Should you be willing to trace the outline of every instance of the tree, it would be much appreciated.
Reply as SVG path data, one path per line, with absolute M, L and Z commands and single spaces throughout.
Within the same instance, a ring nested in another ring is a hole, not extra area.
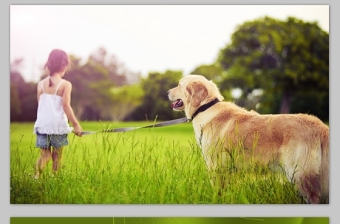
M 243 93 L 242 97 L 247 98 L 253 94 L 255 90 L 262 89 L 263 93 L 261 101 L 267 103 L 261 103 L 259 108 L 269 112 L 266 104 L 272 101 L 269 99 L 277 99 L 280 95 L 280 111 L 270 111 L 272 112 L 289 113 L 293 97 L 295 103 L 302 102 L 306 94 L 300 94 L 304 92 L 316 91 L 320 93 L 318 96 L 320 102 L 328 102 L 329 80 L 329 34 L 320 29 L 317 23 L 304 22 L 290 16 L 286 21 L 282 21 L 267 17 L 252 21 L 247 22 L 239 26 L 233 34 L 231 43 L 221 50 L 219 54 L 218 61 L 226 72 L 223 74 L 221 85 L 224 88 L 233 88 L 237 87 L 241 88 Z M 321 105 L 307 105 L 308 108 L 300 108 L 302 112 L 311 111 L 313 107 L 321 107 Z M 300 99 L 296 99 L 299 95 Z
M 135 73 L 129 70 L 124 64 L 125 63 L 120 62 L 116 56 L 112 54 L 110 55 L 105 48 L 101 47 L 95 51 L 90 55 L 89 60 L 97 64 L 101 65 L 103 67 L 108 70 L 109 78 L 109 80 L 115 84 L 115 86 L 121 86 L 131 84 L 135 84 L 140 81 L 141 76 L 139 73 Z
M 17 62 L 19 61 L 14 61 L 16 62 L 11 63 L 10 80 L 10 120 L 12 121 L 16 121 L 20 119 L 21 111 L 22 113 L 21 106 L 20 93 L 19 91 L 25 86 L 25 82 L 21 75 L 17 70 Z
M 90 55 L 89 60 L 90 61 L 100 66 L 104 69 L 107 70 L 109 82 L 110 81 L 115 84 L 115 86 L 121 86 L 127 84 L 126 76 L 124 74 L 123 64 L 119 62 L 117 58 L 113 55 L 108 55 L 108 54 L 105 48 L 101 47 L 100 48 Z
M 65 74 L 65 79 L 69 80 L 73 85 L 72 98 L 71 102 L 77 117 L 84 120 L 118 120 L 123 119 L 122 111 L 129 112 L 136 103 L 135 101 L 131 102 L 125 101 L 123 102 L 117 99 L 117 95 L 122 91 L 124 92 L 126 88 L 121 88 L 129 85 L 135 82 L 139 79 L 139 74 L 128 71 L 122 63 L 118 62 L 117 58 L 113 55 L 109 55 L 104 48 L 100 48 L 92 54 L 91 54 L 85 64 L 80 63 L 81 59 L 71 55 L 72 69 Z M 116 87 L 118 91 L 113 91 Z
M 113 96 L 113 102 L 112 106 L 110 110 L 106 110 L 107 112 L 107 116 L 112 117 L 112 120 L 117 121 L 121 121 L 123 120 L 130 115 L 130 113 L 134 111 L 137 107 L 141 105 L 144 95 L 144 91 L 141 87 L 140 85 L 136 84 L 132 85 L 127 85 L 119 87 L 116 87 L 111 89 Z
M 173 71 L 169 70 L 163 73 L 149 73 L 148 77 L 144 78 L 141 82 L 141 86 L 144 91 L 144 97 L 142 103 L 129 117 L 129 119 L 134 120 L 166 120 L 176 118 L 182 115 L 179 113 L 174 113 L 171 107 L 167 94 L 168 90 L 178 85 L 178 81 L 183 75 L 181 71 Z
M 36 84 L 31 82 L 27 84 L 21 75 L 20 70 L 22 66 L 23 59 L 19 59 L 13 61 L 10 66 L 10 118 L 11 122 L 18 121 L 34 121 L 36 118 L 37 109 Z
M 223 70 L 220 65 L 219 63 L 214 63 L 212 64 L 207 64 L 201 65 L 195 68 L 190 74 L 201 75 L 208 79 L 209 80 L 211 80 L 219 86 L 221 81 L 222 81 L 221 77 L 223 76 Z M 232 100 L 232 96 L 231 91 L 229 88 L 223 88 L 222 90 L 221 88 L 221 93 L 225 99 L 226 100 Z
M 71 58 L 72 64 L 72 69 L 65 74 L 64 78 L 72 83 L 73 89 L 71 97 L 71 104 L 75 111 L 76 116 L 83 120 L 98 120 L 102 119 L 101 113 L 107 109 L 107 106 L 113 104 L 111 89 L 115 86 L 113 82 L 109 80 L 109 73 L 107 68 L 101 64 L 94 60 L 92 60 L 90 56 L 88 60 L 84 65 L 80 65 L 80 59 L 76 58 L 73 56 L 69 58 Z
M 209 80 L 216 82 L 220 81 L 221 75 L 221 74 L 223 71 L 221 67 L 218 63 L 215 63 L 211 64 L 204 64 L 197 67 L 193 70 L 190 74 L 202 75 Z
M 21 113 L 21 105 L 18 91 L 17 86 L 16 84 L 11 82 L 10 85 L 10 119 L 11 121 L 15 121 L 18 120 L 18 117 Z

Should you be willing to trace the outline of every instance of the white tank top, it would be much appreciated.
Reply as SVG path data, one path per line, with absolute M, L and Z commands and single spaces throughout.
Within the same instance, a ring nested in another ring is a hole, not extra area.
M 56 89 L 54 94 L 48 94 L 44 92 L 44 88 L 42 82 L 40 82 L 43 93 L 40 96 L 39 103 L 38 101 L 37 117 L 36 121 L 34 125 L 34 133 L 49 134 L 67 134 L 71 132 L 73 128 L 69 126 L 67 117 L 63 109 L 62 101 L 62 97 L 57 95 L 57 91 L 61 84 L 65 80 L 61 80 Z

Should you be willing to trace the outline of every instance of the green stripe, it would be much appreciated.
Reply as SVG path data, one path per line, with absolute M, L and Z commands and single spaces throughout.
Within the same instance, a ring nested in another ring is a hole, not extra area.
M 191 217 L 193 218 L 185 217 L 132 217 L 120 217 L 118 218 L 106 217 L 41 217 L 10 217 L 10 224 L 273 224 L 271 223 L 280 224 L 329 224 L 329 218 L 327 217 L 259 217 L 247 218 L 225 217 Z

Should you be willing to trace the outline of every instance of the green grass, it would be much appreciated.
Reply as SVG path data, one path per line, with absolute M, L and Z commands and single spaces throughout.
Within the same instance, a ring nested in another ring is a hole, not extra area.
M 35 136 L 33 132 L 33 123 L 11 123 L 10 140 L 11 153 L 10 164 L 10 204 L 17 204 L 277 204 L 304 203 L 291 185 L 284 179 L 281 174 L 269 172 L 266 167 L 259 167 L 255 164 L 250 164 L 246 167 L 241 169 L 227 169 L 222 172 L 224 176 L 217 176 L 226 179 L 227 184 L 224 190 L 213 188 L 210 183 L 210 176 L 208 172 L 200 150 L 196 145 L 191 123 L 180 124 L 167 127 L 143 129 L 122 133 L 103 133 L 84 136 L 80 138 L 70 134 L 68 146 L 64 148 L 62 168 L 56 175 L 52 174 L 50 162 L 40 179 L 36 180 L 32 178 L 34 174 L 34 166 L 40 152 L 35 146 Z M 139 127 L 150 123 L 144 122 L 134 123 L 82 122 L 83 130 L 97 130 L 135 126 Z

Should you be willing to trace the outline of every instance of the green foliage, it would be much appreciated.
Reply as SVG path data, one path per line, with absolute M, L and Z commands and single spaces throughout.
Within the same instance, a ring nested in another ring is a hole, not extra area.
M 37 105 L 36 84 L 32 83 L 26 83 L 19 73 L 16 71 L 11 71 L 10 74 L 10 117 L 10 121 L 31 121 L 36 119 Z
M 195 68 L 190 74 L 201 75 L 205 77 L 209 80 L 211 80 L 215 82 L 218 82 L 222 74 L 222 70 L 223 71 L 220 65 L 216 63 L 212 64 L 207 64 L 201 65 Z
M 177 118 L 184 115 L 180 113 L 174 113 L 171 107 L 167 94 L 168 90 L 176 86 L 177 86 L 179 80 L 183 76 L 181 71 L 171 71 L 169 70 L 163 73 L 149 73 L 148 77 L 142 79 L 141 84 L 145 94 L 143 100 L 142 104 L 132 113 L 129 119 L 134 120 L 153 120 L 155 119 L 160 120 L 164 120 Z
M 113 88 L 111 89 L 114 105 L 112 109 L 106 110 L 109 114 L 110 113 L 113 121 L 120 121 L 129 116 L 129 114 L 133 112 L 137 107 L 141 105 L 144 97 L 144 91 L 141 87 L 140 85 L 136 84 L 134 85 L 129 85 L 118 87 Z
M 34 92 L 27 93 L 27 84 L 20 74 L 17 70 L 20 67 L 23 60 L 15 60 L 15 61 L 11 63 L 10 80 L 10 120 L 13 121 L 27 121 L 27 118 L 25 118 L 26 112 L 26 108 L 24 108 L 22 101 L 27 97 L 33 96 Z M 36 104 L 36 102 L 32 102 L 30 103 Z
M 329 90 L 329 34 L 321 30 L 317 24 L 305 22 L 291 17 L 284 21 L 274 19 L 266 17 L 257 20 L 246 22 L 239 26 L 231 38 L 232 42 L 219 52 L 218 61 L 226 72 L 222 76 L 221 88 L 241 88 L 243 92 L 242 98 L 247 100 L 256 88 L 264 90 L 262 101 L 268 101 L 280 98 L 280 110 L 278 111 L 273 108 L 262 108 L 267 104 L 261 104 L 260 110 L 272 113 L 285 113 L 290 112 L 290 105 L 299 101 L 301 102 L 305 100 L 303 92 L 315 91 L 320 93 L 317 102 L 323 102 L 322 104 L 310 104 L 303 108 L 295 105 L 291 107 L 299 108 L 303 111 L 311 111 L 313 107 L 324 108 L 324 102 L 328 101 L 325 97 Z M 328 119 L 328 115 L 324 113 L 315 114 L 323 119 Z M 299 96 L 299 100 L 291 100 Z M 275 95 L 274 99 L 271 95 Z
M 88 62 L 83 65 L 79 64 L 77 59 L 73 59 L 72 64 L 72 70 L 66 73 L 64 78 L 68 80 L 72 83 L 73 88 L 72 93 L 72 98 L 71 102 L 76 114 L 80 119 L 89 120 L 97 120 L 101 118 L 101 113 L 105 110 L 106 106 L 112 104 L 112 99 L 111 88 L 114 87 L 114 83 L 109 81 L 109 71 L 101 64 L 93 60 L 89 60 Z
M 216 63 L 212 64 L 209 64 L 201 65 L 195 68 L 190 74 L 201 75 L 205 77 L 209 80 L 211 80 L 218 85 L 219 85 L 222 80 L 223 73 L 223 69 L 221 68 L 220 64 Z M 221 88 L 221 93 L 225 100 L 232 100 L 232 96 L 231 91 L 229 88 L 223 88 L 222 90 Z
M 17 118 L 21 113 L 21 103 L 19 97 L 18 88 L 17 90 L 17 85 L 14 83 L 10 83 L 10 115 L 11 121 L 15 121 Z

